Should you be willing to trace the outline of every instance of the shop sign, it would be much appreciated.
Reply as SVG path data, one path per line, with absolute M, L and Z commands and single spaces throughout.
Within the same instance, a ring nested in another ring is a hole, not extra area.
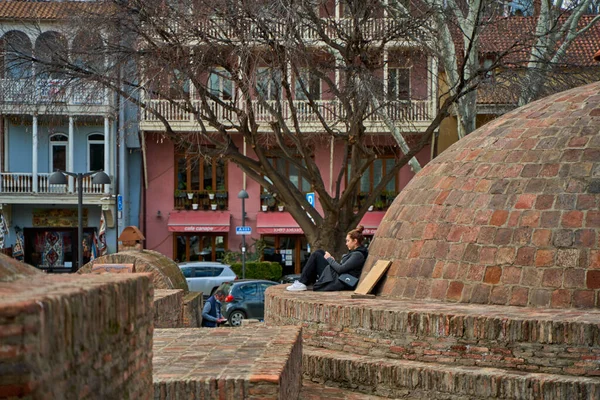
M 77 209 L 34 209 L 32 215 L 32 227 L 78 227 L 78 213 Z M 83 227 L 88 227 L 88 210 L 86 207 L 82 212 Z

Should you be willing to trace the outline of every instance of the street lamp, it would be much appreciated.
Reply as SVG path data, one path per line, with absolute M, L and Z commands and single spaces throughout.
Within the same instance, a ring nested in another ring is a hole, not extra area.
M 94 184 L 110 184 L 111 182 L 110 178 L 104 171 L 98 171 L 83 173 L 76 173 L 57 170 L 49 176 L 48 184 L 65 185 L 68 183 L 67 175 L 76 178 L 77 191 L 78 195 L 78 262 L 76 267 L 71 272 L 75 272 L 82 267 L 83 261 L 83 220 L 82 215 L 83 193 L 83 178 L 88 177 L 93 175 L 92 182 Z
M 245 219 L 246 215 L 245 210 L 245 200 L 249 198 L 249 196 L 247 192 L 243 189 L 238 193 L 238 198 L 241 199 L 242 203 L 242 227 L 245 227 Z M 245 256 L 246 250 L 245 235 L 246 234 L 242 235 L 242 279 L 245 279 Z

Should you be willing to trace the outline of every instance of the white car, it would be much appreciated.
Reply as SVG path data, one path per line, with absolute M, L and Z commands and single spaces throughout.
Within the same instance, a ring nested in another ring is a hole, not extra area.
M 191 262 L 185 262 L 178 264 L 187 282 L 189 290 L 195 292 L 202 292 L 205 297 L 214 294 L 215 290 L 224 282 L 230 282 L 238 278 L 229 265 L 216 262 L 211 262 L 193 261 Z

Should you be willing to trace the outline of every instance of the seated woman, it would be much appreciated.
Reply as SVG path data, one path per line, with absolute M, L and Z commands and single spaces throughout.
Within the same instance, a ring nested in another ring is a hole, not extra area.
M 364 264 L 368 255 L 368 250 L 363 246 L 364 238 L 363 233 L 364 227 L 360 225 L 357 228 L 349 232 L 346 237 L 346 245 L 349 249 L 349 253 L 343 255 L 339 263 L 334 259 L 329 252 L 318 250 L 312 253 L 302 271 L 300 279 L 296 281 L 291 285 L 287 287 L 287 291 L 303 291 L 307 290 L 307 285 L 314 284 L 313 290 L 318 291 L 334 291 L 349 290 L 353 289 L 342 282 L 337 278 L 342 274 L 349 274 L 359 279 Z

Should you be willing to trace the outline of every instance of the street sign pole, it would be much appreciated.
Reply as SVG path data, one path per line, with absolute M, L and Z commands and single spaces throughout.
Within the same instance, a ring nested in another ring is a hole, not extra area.
M 245 279 L 245 263 L 246 245 L 245 238 L 246 234 L 242 235 L 242 279 Z M 245 215 L 246 217 L 245 210 L 245 200 L 246 199 L 242 198 L 242 227 L 245 227 Z

